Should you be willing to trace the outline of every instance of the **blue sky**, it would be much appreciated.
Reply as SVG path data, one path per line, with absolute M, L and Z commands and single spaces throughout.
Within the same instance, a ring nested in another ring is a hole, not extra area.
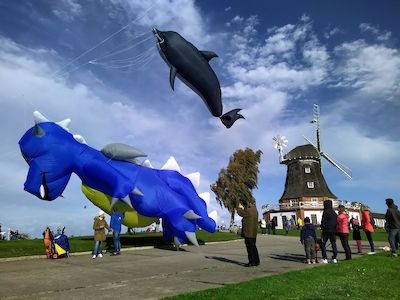
M 192 1 L 188 0 L 128 1 L 113 0 L 93 1 L 62 0 L 56 1 L 1 1 L 0 6 L 0 135 L 2 142 L 0 146 L 0 221 L 2 225 L 38 236 L 46 225 L 68 227 L 69 234 L 90 234 L 93 217 L 98 210 L 81 194 L 79 177 L 73 176 L 62 198 L 49 202 L 42 201 L 22 190 L 28 168 L 19 152 L 17 141 L 33 123 L 32 112 L 37 109 L 51 120 L 58 121 L 71 117 L 70 131 L 83 136 L 91 147 L 99 149 L 112 142 L 127 143 L 147 153 L 154 167 L 160 168 L 171 155 L 176 158 L 184 174 L 200 171 L 201 177 L 199 192 L 210 191 L 208 186 L 217 179 L 219 170 L 227 165 L 229 157 L 235 150 L 247 147 L 263 150 L 258 189 L 254 191 L 259 209 L 264 204 L 277 202 L 282 195 L 287 167 L 279 164 L 277 151 L 272 147 L 272 137 L 278 134 L 285 135 L 289 141 L 288 150 L 305 143 L 303 135 L 315 140 L 315 133 L 311 123 L 313 103 L 320 104 L 322 149 L 353 170 L 353 180 L 349 181 L 336 169 L 324 162 L 323 172 L 330 188 L 340 199 L 365 202 L 376 212 L 385 212 L 384 198 L 392 196 L 398 204 L 400 175 L 398 170 L 400 126 L 400 54 L 399 49 L 400 5 L 398 1 L 224 1 Z M 241 106 L 246 120 L 240 120 L 228 131 L 217 119 L 212 117 L 199 97 L 177 79 L 174 92 L 169 87 L 169 70 L 158 54 L 150 30 L 154 25 L 163 30 L 177 31 L 200 49 L 214 51 L 219 55 L 211 64 L 221 82 L 224 111 Z M 227 222 L 228 214 L 220 208 L 212 195 L 209 210 L 218 210 L 219 222 Z

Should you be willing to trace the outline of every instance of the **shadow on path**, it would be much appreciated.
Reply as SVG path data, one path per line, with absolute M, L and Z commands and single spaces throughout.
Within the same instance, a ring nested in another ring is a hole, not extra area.
M 212 259 L 223 262 L 235 264 L 240 266 L 244 266 L 247 264 L 237 261 L 222 257 L 212 256 L 205 256 L 205 258 L 210 259 Z
M 284 253 L 286 254 L 271 254 L 269 257 L 273 259 L 279 260 L 292 261 L 300 263 L 304 263 L 305 257 L 304 255 L 296 254 Z

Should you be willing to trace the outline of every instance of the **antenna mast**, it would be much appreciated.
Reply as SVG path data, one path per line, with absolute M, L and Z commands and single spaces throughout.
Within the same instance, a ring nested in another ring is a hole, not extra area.
M 320 135 L 320 112 L 319 105 L 315 104 L 313 106 L 313 121 L 312 119 L 311 123 L 315 124 L 316 130 L 317 145 L 317 149 L 319 153 L 321 152 Z M 319 164 L 321 172 L 322 172 L 322 168 L 321 157 L 319 159 Z

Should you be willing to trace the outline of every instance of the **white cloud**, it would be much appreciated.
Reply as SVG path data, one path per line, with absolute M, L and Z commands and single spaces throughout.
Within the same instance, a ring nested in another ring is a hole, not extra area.
M 184 37 L 191 41 L 196 45 L 201 46 L 207 43 L 210 37 L 205 30 L 206 26 L 199 9 L 195 4 L 193 0 L 170 0 L 166 1 L 160 0 L 151 1 L 141 0 L 132 0 L 128 1 L 118 0 L 110 0 L 115 4 L 125 8 L 125 12 L 129 15 L 131 20 L 139 18 L 135 23 L 146 27 L 152 27 L 154 26 L 163 31 L 168 31 L 170 30 L 179 32 Z M 150 9 L 144 16 L 143 13 L 147 10 Z
M 379 41 L 388 41 L 391 37 L 392 36 L 391 32 L 387 31 L 382 31 L 378 26 L 374 26 L 368 23 L 361 23 L 359 26 L 361 31 L 364 32 L 369 32 L 373 34 L 377 39 Z
M 55 7 L 52 11 L 55 15 L 61 19 L 66 22 L 72 22 L 75 18 L 76 17 L 81 15 L 82 13 L 82 8 L 80 4 L 75 1 L 77 0 L 61 0 L 63 1 L 58 1 L 54 3 Z
M 400 93 L 400 54 L 398 49 L 390 48 L 386 46 L 377 44 L 369 44 L 362 40 L 356 40 L 356 41 L 344 43 L 336 48 L 335 51 L 338 58 L 338 64 L 335 73 L 340 79 L 338 86 L 352 87 L 370 95 L 384 95 L 389 100 L 394 101 Z

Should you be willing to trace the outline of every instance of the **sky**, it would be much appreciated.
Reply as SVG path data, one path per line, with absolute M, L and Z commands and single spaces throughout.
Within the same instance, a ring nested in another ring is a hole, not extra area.
M 305 143 L 303 135 L 315 142 L 315 127 L 311 124 L 313 104 L 320 105 L 321 149 L 352 170 L 353 179 L 349 180 L 327 162 L 323 160 L 323 173 L 330 189 L 341 200 L 364 202 L 375 212 L 386 212 L 384 198 L 391 197 L 400 205 L 399 181 L 400 139 L 400 17 L 400 1 L 318 1 L 267 1 L 117 0 L 83 1 L 74 0 L 40 1 L 5 0 L 0 2 L 0 201 L 0 222 L 4 228 L 10 228 L 39 237 L 45 226 L 66 226 L 68 235 L 91 234 L 93 218 L 99 210 L 81 193 L 81 180 L 74 174 L 61 198 L 49 202 L 41 200 L 23 190 L 28 168 L 19 151 L 18 141 L 33 124 L 32 112 L 38 110 L 52 122 L 72 118 L 71 133 L 82 135 L 91 147 L 99 149 L 110 143 L 118 142 L 128 144 L 146 153 L 154 168 L 161 168 L 170 156 L 174 156 L 185 174 L 200 171 L 201 182 L 198 192 L 211 192 L 209 211 L 218 210 L 218 225 L 229 223 L 229 213 L 220 207 L 209 187 L 217 180 L 220 169 L 227 166 L 230 157 L 236 150 L 248 147 L 263 152 L 259 168 L 258 189 L 253 191 L 260 214 L 262 205 L 277 203 L 283 192 L 287 166 L 279 164 L 279 156 L 271 140 L 278 134 L 286 136 L 289 142 L 285 152 Z M 158 53 L 151 32 L 151 27 L 178 32 L 200 50 L 214 51 L 219 56 L 209 61 L 220 82 L 224 112 L 239 107 L 246 120 L 238 120 L 229 130 L 211 115 L 201 99 L 177 78 L 174 92 L 169 85 L 169 69 Z

